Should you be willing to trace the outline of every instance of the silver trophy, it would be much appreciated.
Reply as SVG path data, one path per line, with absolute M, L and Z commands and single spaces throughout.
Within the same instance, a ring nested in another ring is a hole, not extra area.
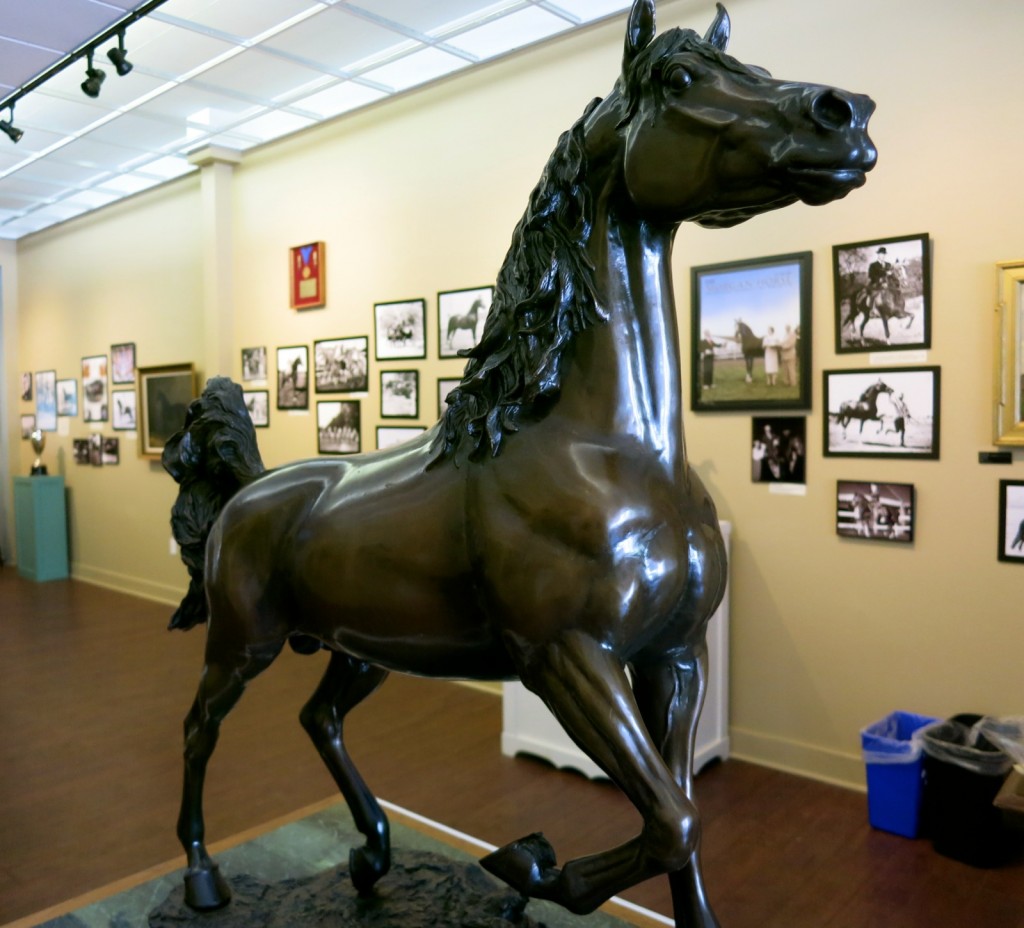
M 36 458 L 32 466 L 31 475 L 47 475 L 48 471 L 46 465 L 42 463 L 41 456 L 45 446 L 45 434 L 42 430 L 37 428 L 31 432 L 30 437 L 31 443 L 33 448 L 36 453 Z

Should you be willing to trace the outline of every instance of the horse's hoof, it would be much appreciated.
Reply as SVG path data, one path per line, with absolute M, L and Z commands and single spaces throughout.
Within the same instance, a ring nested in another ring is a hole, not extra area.
M 390 869 L 390 854 L 385 851 L 375 851 L 365 846 L 350 849 L 349 862 L 349 871 L 352 884 L 360 895 L 366 895 L 370 893 L 377 881 L 383 877 Z
M 221 875 L 217 864 L 212 864 L 209 868 L 188 870 L 184 876 L 185 890 L 185 902 L 191 908 L 198 911 L 207 911 L 221 908 L 231 901 L 231 893 L 228 883 Z
M 535 833 L 496 850 L 482 859 L 481 866 L 525 896 L 535 896 L 539 887 L 552 881 L 558 874 L 552 871 L 556 863 L 556 855 L 551 845 L 541 833 Z

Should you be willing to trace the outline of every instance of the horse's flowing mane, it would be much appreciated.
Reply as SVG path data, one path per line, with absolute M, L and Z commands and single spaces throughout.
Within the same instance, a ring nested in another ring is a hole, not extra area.
M 467 445 L 471 459 L 498 454 L 507 433 L 516 431 L 522 419 L 542 417 L 551 406 L 560 388 L 560 361 L 574 335 L 603 318 L 595 305 L 593 271 L 586 249 L 591 233 L 593 214 L 590 192 L 585 182 L 587 167 L 584 145 L 584 121 L 598 101 L 594 100 L 571 129 L 562 134 L 530 198 L 527 209 L 514 231 L 509 249 L 498 275 L 492 304 L 479 344 L 465 353 L 469 360 L 459 386 L 449 395 L 439 440 L 440 457 L 451 456 Z

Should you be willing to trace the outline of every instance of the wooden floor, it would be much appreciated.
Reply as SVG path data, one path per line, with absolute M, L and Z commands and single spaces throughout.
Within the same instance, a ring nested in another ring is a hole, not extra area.
M 0 925 L 180 855 L 174 832 L 180 783 L 181 721 L 191 701 L 201 664 L 204 631 L 166 633 L 170 608 L 72 581 L 35 584 L 20 579 L 10 567 L 0 570 Z M 968 925 L 972 928 L 1024 928 L 1024 860 L 998 870 L 979 870 L 942 858 L 924 841 L 910 841 L 869 829 L 864 795 L 730 760 L 702 772 L 696 788 L 704 820 L 704 865 L 709 894 L 724 928 L 915 928 Z M 499 751 L 500 699 L 453 684 L 394 677 L 351 716 L 348 740 L 367 781 L 380 797 L 497 845 L 543 829 L 563 859 L 616 844 L 634 834 L 640 820 L 613 787 L 529 760 L 503 758 Z M 335 794 L 334 786 L 295 718 L 322 671 L 323 655 L 300 657 L 287 652 L 251 688 L 225 724 L 208 780 L 206 804 L 208 839 L 215 842 Z M 665 879 L 638 886 L 625 897 L 658 912 L 670 913 Z

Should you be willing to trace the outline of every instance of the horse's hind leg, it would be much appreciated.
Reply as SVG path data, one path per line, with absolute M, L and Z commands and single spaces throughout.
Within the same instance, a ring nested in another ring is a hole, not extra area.
M 358 829 L 366 838 L 366 844 L 350 851 L 350 874 L 354 887 L 362 894 L 369 892 L 375 883 L 386 874 L 390 866 L 390 842 L 387 818 L 355 767 L 344 744 L 343 725 L 346 714 L 375 690 L 387 676 L 387 671 L 338 652 L 332 652 L 330 661 L 319 686 L 301 712 L 300 718 L 344 796 Z

